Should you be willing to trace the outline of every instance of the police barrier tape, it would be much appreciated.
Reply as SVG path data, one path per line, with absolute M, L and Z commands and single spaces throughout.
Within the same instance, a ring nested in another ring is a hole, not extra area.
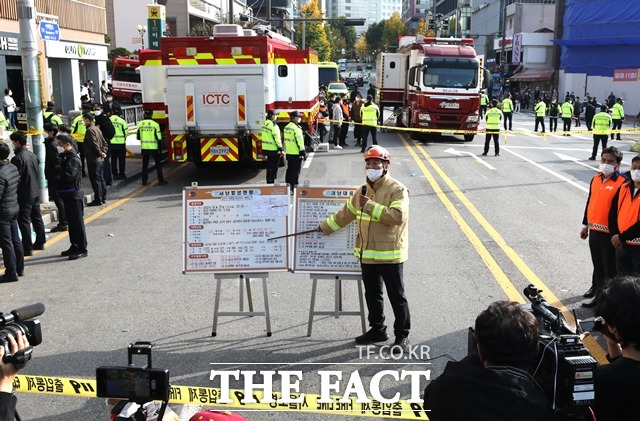
M 221 393 L 219 388 L 171 385 L 170 390 L 170 403 L 187 405 L 212 406 L 225 409 L 232 408 L 250 410 L 260 410 L 317 413 L 327 415 L 357 416 L 393 419 L 412 419 L 429 420 L 420 403 L 410 403 L 405 400 L 400 400 L 394 403 L 383 403 L 370 398 L 370 403 L 357 403 L 355 397 L 350 397 L 348 402 L 339 402 L 343 398 L 339 396 L 331 396 L 332 402 L 326 403 L 318 402 L 320 395 L 309 394 L 305 393 L 302 402 L 296 403 L 279 403 L 280 393 L 273 393 L 274 403 L 262 402 L 263 393 L 255 393 L 253 396 L 257 403 L 241 403 L 245 396 L 243 390 L 233 389 L 229 390 L 230 403 L 218 403 Z M 25 375 L 18 374 L 15 379 L 13 385 L 16 392 L 57 395 L 90 398 L 96 398 L 96 381 L 92 379 L 69 378 Z M 302 394 L 292 393 L 290 398 L 295 399 Z
M 540 135 L 545 141 L 548 134 L 561 135 L 581 134 L 594 135 L 593 131 L 585 130 L 562 131 L 544 132 L 539 132 L 532 130 L 510 130 L 488 131 L 485 129 L 472 130 L 456 129 L 428 129 L 408 127 L 388 126 L 383 125 L 369 126 L 362 123 L 351 121 L 346 122 L 334 120 L 327 120 L 328 123 L 332 124 L 336 123 L 356 125 L 371 127 L 378 129 L 414 132 L 423 133 L 439 133 L 462 134 L 471 134 L 475 135 L 486 134 L 496 134 L 503 135 L 506 141 L 507 135 L 522 134 L 531 134 Z M 640 134 L 640 128 L 629 129 L 607 130 L 607 136 L 615 134 L 630 133 L 635 133 Z

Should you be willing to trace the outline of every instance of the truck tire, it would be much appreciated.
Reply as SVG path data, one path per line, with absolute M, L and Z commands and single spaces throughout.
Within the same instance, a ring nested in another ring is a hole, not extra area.
M 132 96 L 132 100 L 134 104 L 138 105 L 142 104 L 142 97 L 140 93 L 137 93 Z
M 467 142 L 471 142 L 474 138 L 475 135 L 469 134 L 468 135 L 464 135 L 464 141 Z

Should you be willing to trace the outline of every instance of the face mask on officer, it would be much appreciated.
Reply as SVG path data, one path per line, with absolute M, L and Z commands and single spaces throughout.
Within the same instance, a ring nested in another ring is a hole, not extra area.
M 113 101 L 113 97 L 111 96 L 106 96 L 105 98 L 107 102 L 111 102 Z
M 102 111 L 100 111 L 96 110 L 95 112 L 94 110 L 94 115 L 97 116 L 101 115 L 102 113 Z
M 634 182 L 640 182 L 640 169 L 635 169 L 631 171 L 631 177 Z

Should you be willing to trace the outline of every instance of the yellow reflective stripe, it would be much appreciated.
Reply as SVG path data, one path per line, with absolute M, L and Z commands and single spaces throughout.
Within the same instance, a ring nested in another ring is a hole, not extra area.
M 403 201 L 401 200 L 398 200 L 391 202 L 392 203 L 388 206 L 391 208 L 401 208 L 403 203 Z
M 382 251 L 367 249 L 363 251 L 359 248 L 354 248 L 354 254 L 356 257 L 360 257 L 362 251 L 362 258 L 370 259 L 375 260 L 394 260 L 398 259 L 402 257 L 402 250 L 394 250 Z
M 354 207 L 350 199 L 347 203 L 347 209 L 353 213 L 354 215 L 358 215 L 359 211 Z
M 331 215 L 326 221 L 330 229 L 332 229 L 334 232 L 339 230 L 340 228 L 340 227 L 335 221 L 335 219 L 333 215 Z
M 371 216 L 373 221 L 380 221 L 381 214 L 384 208 L 384 206 L 380 204 L 376 203 L 374 206 L 374 208 Z

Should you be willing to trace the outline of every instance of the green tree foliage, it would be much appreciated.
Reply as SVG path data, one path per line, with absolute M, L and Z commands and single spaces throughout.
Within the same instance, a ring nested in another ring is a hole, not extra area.
M 213 36 L 213 24 L 210 24 L 203 22 L 192 25 L 186 36 Z
M 132 53 L 127 49 L 123 47 L 115 47 L 117 48 L 113 48 L 109 54 L 109 58 L 112 59 L 118 57 L 127 57 L 131 55 Z
M 366 37 L 365 35 L 359 37 L 357 41 L 356 40 L 355 49 L 356 55 L 358 55 L 363 61 L 365 57 L 371 56 L 372 51 L 367 44 Z
M 323 25 L 319 22 L 306 22 L 305 37 L 305 48 L 312 48 L 318 52 L 319 61 L 330 61 L 332 54 L 332 46 L 330 43 Z M 312 18 L 322 18 L 322 14 L 318 8 L 317 0 L 312 0 L 311 2 L 301 7 L 300 13 L 301 17 Z M 297 25 L 295 41 L 298 46 L 302 48 L 302 22 L 298 22 Z
M 426 21 L 424 18 L 420 18 L 417 29 L 416 30 L 416 35 L 420 34 L 426 37 L 434 37 L 435 33 L 433 29 L 429 29 Z
M 345 56 L 350 57 L 355 56 L 356 33 L 356 29 L 352 26 L 347 26 L 345 23 L 347 18 L 343 17 L 338 17 L 331 20 L 330 24 L 332 31 L 335 30 L 339 31 L 340 35 L 344 40 L 345 46 L 339 48 L 344 48 L 345 48 Z M 332 44 L 334 50 L 339 49 L 333 44 Z
M 395 11 L 392 15 L 385 23 L 383 31 L 383 37 L 384 43 L 387 48 L 395 49 L 398 45 L 398 36 L 408 34 L 408 29 L 402 19 L 399 12 Z
M 331 60 L 336 62 L 339 58 L 343 58 L 348 53 L 345 39 L 341 33 L 338 29 L 330 25 L 326 25 L 325 28 L 326 35 L 332 47 L 332 56 Z M 342 49 L 345 49 L 345 54 L 342 53 Z
M 374 52 L 374 56 L 379 48 L 381 51 L 384 47 L 383 34 L 385 26 L 386 20 L 382 20 L 369 26 L 365 34 L 365 39 L 367 45 L 371 51 L 369 53 Z

